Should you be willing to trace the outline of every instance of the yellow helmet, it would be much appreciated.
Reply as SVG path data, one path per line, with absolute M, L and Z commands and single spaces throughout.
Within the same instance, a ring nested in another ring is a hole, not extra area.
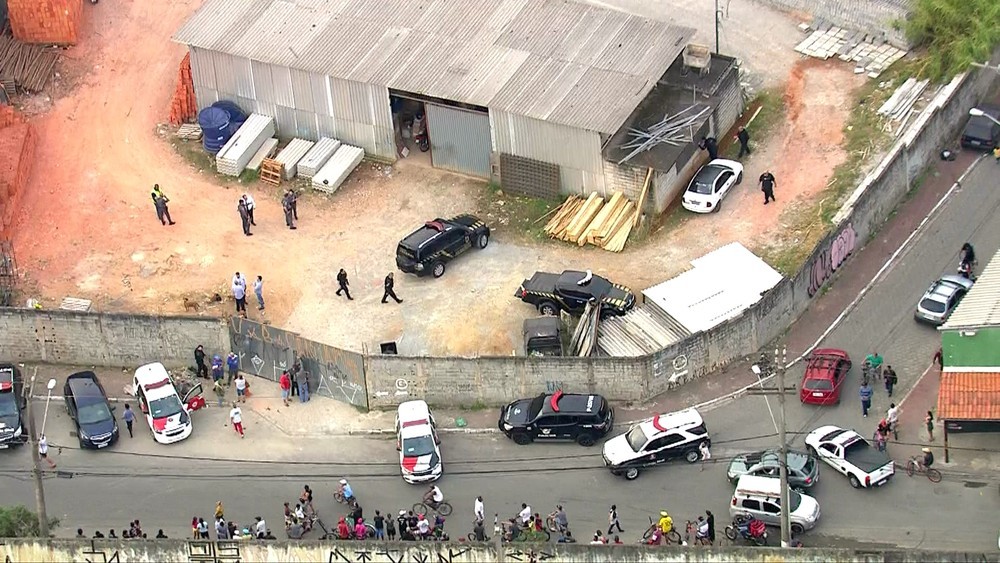
M 668 518 L 669 516 L 667 512 L 668 511 L 662 511 L 661 510 L 660 515 L 662 518 Z

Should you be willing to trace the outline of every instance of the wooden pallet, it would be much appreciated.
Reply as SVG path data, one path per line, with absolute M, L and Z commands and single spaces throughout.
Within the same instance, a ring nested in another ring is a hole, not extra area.
M 196 141 L 201 139 L 203 135 L 201 127 L 197 124 L 183 124 L 179 128 L 175 133 L 176 137 L 187 140 L 192 140 Z
M 283 163 L 277 160 L 271 158 L 267 158 L 262 161 L 260 169 L 259 177 L 261 181 L 276 186 L 280 186 L 282 179 Z

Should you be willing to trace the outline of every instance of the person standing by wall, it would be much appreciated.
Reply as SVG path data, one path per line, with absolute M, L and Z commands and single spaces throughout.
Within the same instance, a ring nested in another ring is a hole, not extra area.
M 238 280 L 236 277 L 232 286 L 232 291 L 236 304 L 236 313 L 246 319 L 246 289 L 245 280 L 237 273 Z
M 925 424 L 928 434 L 929 441 L 934 441 L 934 417 L 932 411 L 928 410 L 925 419 Z
M 202 345 L 198 345 L 194 351 L 194 356 L 196 363 L 197 376 L 208 380 L 208 369 L 205 363 L 206 354 L 205 353 Z
M 247 382 L 243 375 L 238 372 L 234 381 L 237 394 L 237 400 L 244 403 L 246 402 L 246 396 Z
M 231 352 L 227 355 L 226 361 L 228 369 L 227 386 L 231 384 L 233 380 L 236 376 L 239 370 L 239 357 L 235 353 Z
M 282 401 L 286 407 L 289 406 L 289 397 L 291 386 L 291 382 L 288 370 L 286 370 L 282 372 L 282 373 L 279 379 L 279 385 L 281 392 Z
M 297 378 L 298 380 L 298 392 L 301 404 L 302 403 L 309 401 L 309 384 L 308 377 L 304 374 L 300 373 Z

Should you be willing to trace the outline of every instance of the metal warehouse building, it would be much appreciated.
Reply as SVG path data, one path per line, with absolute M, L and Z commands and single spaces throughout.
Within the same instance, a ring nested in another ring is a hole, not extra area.
M 275 117 L 279 136 L 315 139 L 327 135 L 364 148 L 369 155 L 396 161 L 399 117 L 393 115 L 397 100 L 420 101 L 425 111 L 434 166 L 484 178 L 500 178 L 505 186 L 518 185 L 540 196 L 618 189 L 634 194 L 645 171 L 619 166 L 601 155 L 607 144 L 672 66 L 694 33 L 690 29 L 566 0 L 208 0 L 173 37 L 189 47 L 197 101 L 201 108 L 221 99 L 233 100 L 247 110 Z

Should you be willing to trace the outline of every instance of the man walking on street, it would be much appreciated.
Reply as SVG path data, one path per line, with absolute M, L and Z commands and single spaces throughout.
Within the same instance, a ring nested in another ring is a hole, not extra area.
M 474 516 L 475 520 L 481 521 L 485 520 L 485 511 L 483 498 L 480 494 L 475 500 L 474 505 Z
M 296 229 L 293 219 L 294 219 L 293 195 L 291 190 L 287 191 L 282 199 L 282 207 L 287 227 L 292 230 Z
M 127 428 L 130 438 L 134 437 L 133 432 L 133 425 L 135 418 L 134 412 L 128 403 L 126 403 L 124 409 L 123 415 L 123 419 L 126 424 Z
M 897 426 L 900 409 L 893 403 L 891 403 L 886 415 L 886 421 L 892 434 L 894 439 L 898 441 L 898 430 Z
M 242 422 L 242 415 L 240 407 L 234 401 L 229 416 L 235 431 L 239 434 L 241 438 L 245 438 Z
M 396 303 L 401 303 L 402 299 L 398 298 L 394 292 L 394 281 L 393 274 L 391 271 L 386 277 L 384 281 L 384 294 L 381 302 L 386 303 L 388 298 L 391 297 L 395 300 Z
M 350 294 L 349 289 L 349 283 L 348 276 L 345 269 L 341 268 L 336 277 L 339 287 L 335 294 L 339 296 L 343 292 L 349 300 L 353 300 Z
M 154 184 L 151 196 L 159 219 L 163 225 L 174 225 L 175 223 L 170 216 L 168 206 L 169 199 L 162 192 L 158 184 Z
M 887 365 L 884 371 L 883 375 L 885 388 L 889 397 L 892 397 L 893 389 L 898 380 L 896 373 L 891 366 L 892 365 Z
M 206 354 L 205 353 L 202 345 L 198 345 L 194 351 L 194 357 L 196 362 L 197 376 L 208 379 L 208 369 L 205 363 Z
M 718 158 L 718 147 L 717 140 L 713 137 L 705 137 L 703 136 L 699 144 L 699 148 L 708 152 L 709 158 L 710 161 Z
M 750 137 L 748 132 L 745 127 L 741 125 L 738 130 L 736 137 L 740 145 L 740 150 L 737 158 L 742 158 L 744 154 L 748 155 L 752 153 L 749 144 Z
M 238 212 L 240 216 L 243 230 L 245 236 L 252 236 L 252 233 L 250 231 L 250 225 L 249 212 L 246 205 L 246 201 L 242 198 L 238 201 Z
M 256 226 L 254 217 L 255 201 L 253 197 L 248 193 L 244 193 L 243 198 L 247 209 L 249 220 L 251 225 Z
M 873 390 L 867 378 L 862 380 L 862 384 L 859 391 L 862 407 L 863 417 L 867 418 L 869 410 L 871 406 L 871 401 L 873 394 Z
M 618 531 L 623 533 L 624 531 L 621 526 L 620 523 L 616 505 L 611 505 L 609 512 L 609 525 L 607 535 L 611 535 L 614 529 L 617 527 Z
M 262 276 L 258 275 L 253 285 L 253 288 L 259 305 L 257 310 L 263 311 L 265 308 L 263 294 L 262 295 L 263 283 Z
M 776 179 L 770 171 L 765 171 L 759 178 L 759 186 L 765 197 L 764 204 L 767 205 L 771 201 L 775 201 L 774 193 L 774 189 L 776 185 Z

